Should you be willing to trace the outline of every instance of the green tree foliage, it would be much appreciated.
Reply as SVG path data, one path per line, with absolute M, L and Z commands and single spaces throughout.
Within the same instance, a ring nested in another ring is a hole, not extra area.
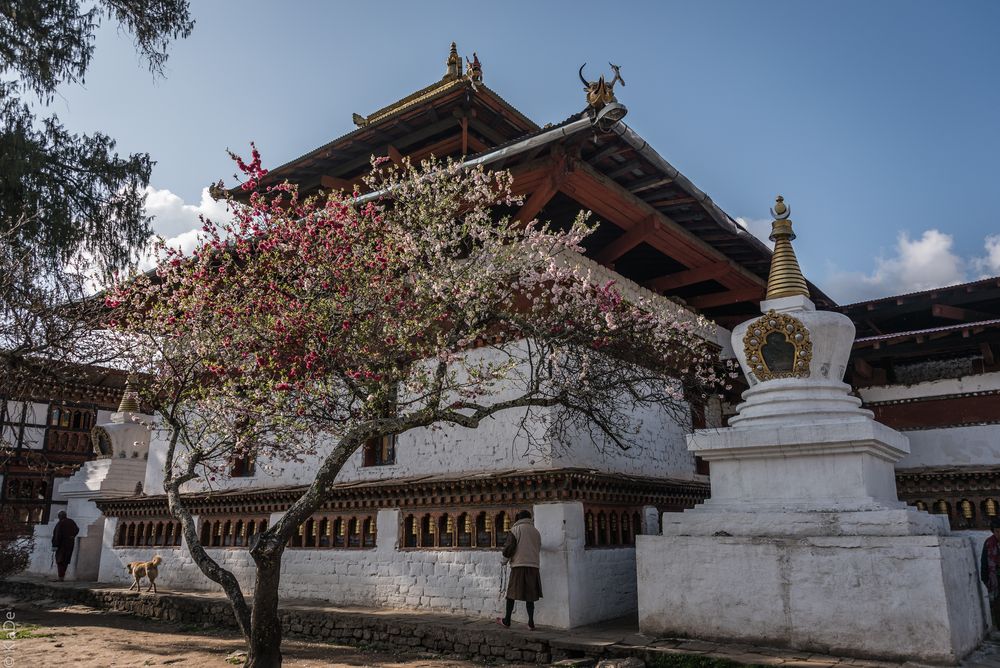
M 93 54 L 96 31 L 103 19 L 113 19 L 134 37 L 137 50 L 145 58 L 153 75 L 162 74 L 170 41 L 188 36 L 193 27 L 187 0 L 100 0 L 94 4 L 77 0 L 0 0 L 0 129 L 0 238 L 44 268 L 54 270 L 81 251 L 103 259 L 108 269 L 122 268 L 150 235 L 149 220 L 144 211 L 144 190 L 153 164 L 148 154 L 118 155 L 114 139 L 104 134 L 79 135 L 68 132 L 56 116 L 37 118 L 31 96 L 42 106 L 50 103 L 60 83 L 82 83 Z

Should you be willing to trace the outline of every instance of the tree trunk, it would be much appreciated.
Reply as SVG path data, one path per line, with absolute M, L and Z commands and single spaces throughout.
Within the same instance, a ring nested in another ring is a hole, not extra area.
M 281 644 L 282 632 L 278 609 L 278 591 L 280 579 L 280 567 L 284 544 L 269 541 L 267 545 L 258 545 L 251 553 L 256 563 L 256 576 L 251 619 L 251 630 L 248 648 L 248 656 L 244 668 L 279 668 L 282 664 Z

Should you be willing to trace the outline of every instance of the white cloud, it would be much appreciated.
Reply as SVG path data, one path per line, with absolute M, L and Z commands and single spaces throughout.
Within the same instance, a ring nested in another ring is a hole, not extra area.
M 979 272 L 979 278 L 983 278 L 1000 275 L 1000 234 L 992 235 L 986 237 L 985 244 L 986 256 L 974 259 L 973 264 L 976 271 Z
M 772 219 L 757 219 L 737 217 L 735 221 L 752 234 L 770 246 L 771 243 L 769 239 L 772 227 Z
M 164 237 L 170 238 L 192 229 L 202 227 L 198 216 L 202 215 L 218 222 L 228 219 L 229 215 L 226 201 L 217 201 L 212 198 L 207 187 L 202 189 L 200 202 L 194 205 L 185 203 L 182 198 L 167 189 L 157 189 L 149 185 L 146 189 L 146 213 L 154 217 L 152 225 L 155 233 Z
M 212 198 L 207 187 L 202 189 L 200 202 L 196 204 L 186 204 L 182 198 L 167 189 L 159 189 L 149 186 L 146 190 L 146 212 L 154 218 L 152 224 L 153 230 L 156 234 L 165 238 L 168 246 L 178 248 L 189 254 L 197 247 L 201 234 L 202 223 L 200 215 L 219 223 L 227 221 L 231 216 L 225 201 L 217 201 Z M 144 271 L 155 267 L 156 260 L 150 248 L 140 260 L 140 269 Z
M 984 242 L 986 253 L 985 257 L 965 259 L 956 253 L 952 236 L 933 229 L 923 231 L 919 238 L 913 239 L 905 232 L 900 232 L 892 255 L 876 257 L 874 270 L 870 273 L 832 271 L 820 286 L 840 303 L 848 303 L 924 290 L 967 282 L 978 278 L 1000 274 L 1000 235 L 987 236 Z

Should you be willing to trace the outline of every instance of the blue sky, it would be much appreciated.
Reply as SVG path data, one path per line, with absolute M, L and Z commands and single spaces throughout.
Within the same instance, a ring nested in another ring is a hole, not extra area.
M 768 207 L 779 192 L 792 207 L 798 237 L 796 248 L 807 276 L 842 303 L 1000 274 L 1000 169 L 1000 3 L 994 1 L 932 2 L 898 0 L 831 2 L 453 2 L 242 2 L 193 2 L 196 26 L 191 38 L 173 44 L 165 78 L 153 80 L 133 50 L 130 38 L 111 25 L 102 28 L 85 86 L 65 86 L 51 109 L 74 131 L 103 130 L 118 139 L 121 151 L 148 151 L 156 161 L 149 204 L 159 232 L 172 239 L 197 225 L 197 212 L 218 213 L 202 189 L 234 172 L 224 149 L 243 150 L 254 139 L 273 167 L 352 129 L 351 112 L 366 114 L 440 78 L 452 39 L 463 55 L 478 51 L 487 84 L 539 124 L 561 121 L 584 106 L 576 69 L 584 62 L 595 77 L 609 60 L 621 65 L 626 84 L 617 97 L 631 110 L 625 121 L 726 210 L 758 232 L 767 227 Z

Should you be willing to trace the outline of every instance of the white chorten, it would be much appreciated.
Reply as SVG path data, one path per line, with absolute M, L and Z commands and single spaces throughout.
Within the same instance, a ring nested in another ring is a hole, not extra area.
M 989 626 L 988 609 L 979 585 L 975 555 L 969 539 L 951 535 L 946 518 L 915 510 L 898 501 L 893 464 L 909 452 L 907 437 L 873 420 L 843 380 L 855 334 L 853 322 L 841 313 L 817 311 L 795 258 L 790 210 L 779 197 L 772 212 L 775 247 L 762 316 L 736 327 L 731 341 L 750 386 L 728 428 L 697 431 L 688 437 L 688 448 L 711 465 L 711 499 L 690 511 L 664 514 L 662 536 L 639 536 L 637 554 L 640 625 L 643 631 L 776 644 L 835 654 L 955 662 L 979 644 Z

